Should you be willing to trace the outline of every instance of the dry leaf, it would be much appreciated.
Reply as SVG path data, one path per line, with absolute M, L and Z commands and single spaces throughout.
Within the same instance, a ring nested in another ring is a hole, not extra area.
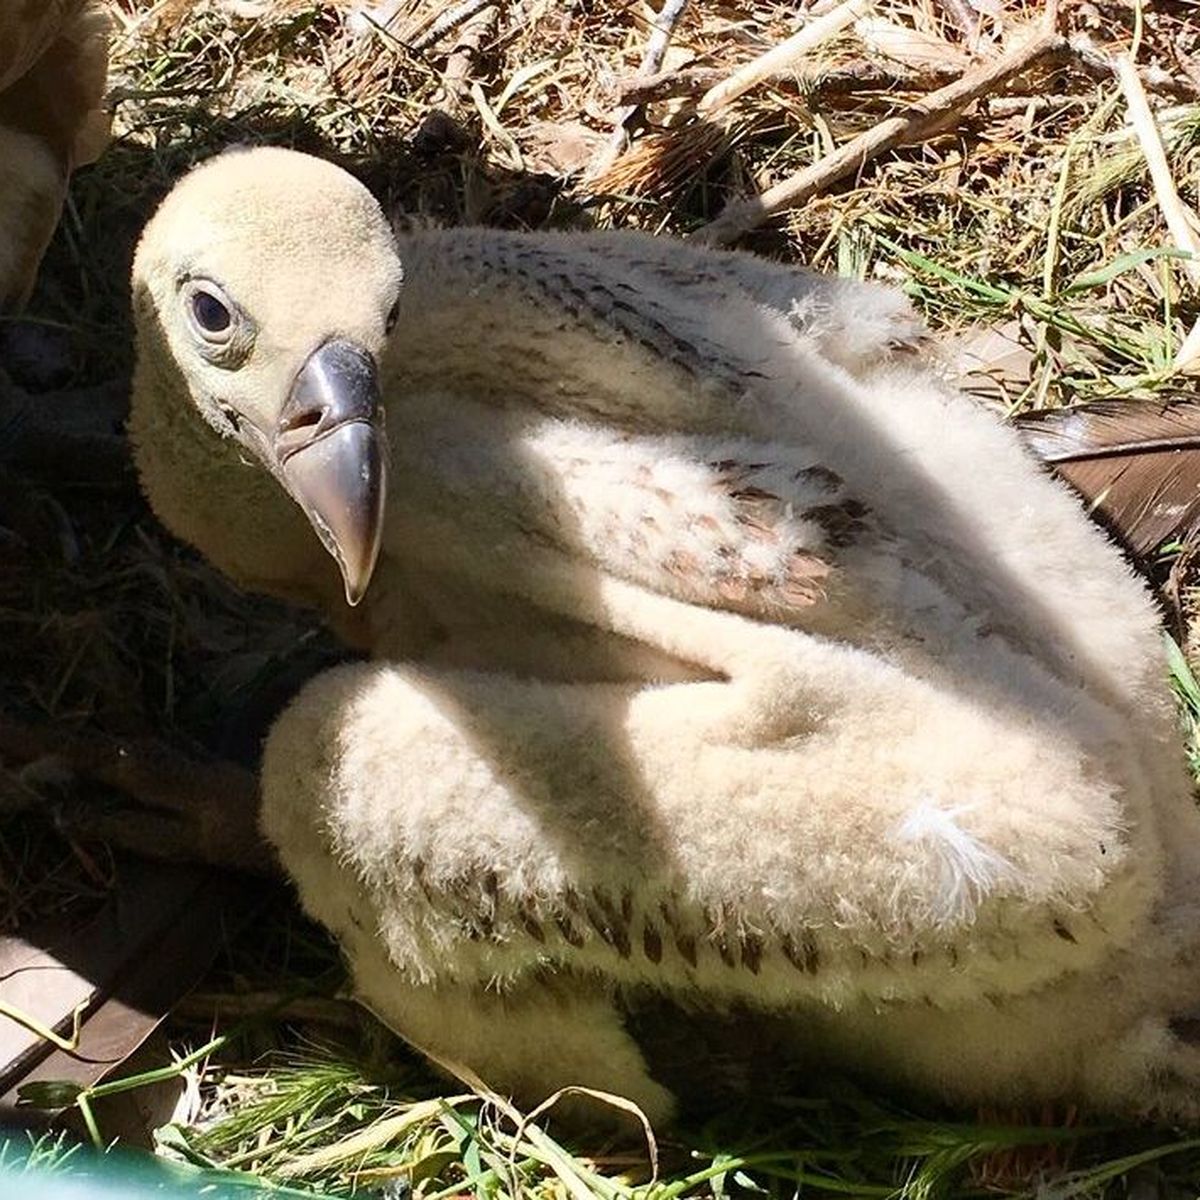
M 868 49 L 882 56 L 918 69 L 954 67 L 965 68 L 969 61 L 967 53 L 941 38 L 898 25 L 881 18 L 862 18 L 855 24 L 855 30 Z
M 978 398 L 1005 405 L 1027 387 L 1032 377 L 1034 354 L 1022 342 L 1020 321 L 1013 320 L 998 326 L 986 326 L 970 330 L 951 342 L 948 348 L 949 362 L 962 387 Z
M 603 135 L 579 122 L 536 122 L 522 130 L 520 136 L 522 147 L 526 152 L 528 165 L 536 169 L 546 169 L 558 175 L 567 176 L 583 171 L 604 140 Z

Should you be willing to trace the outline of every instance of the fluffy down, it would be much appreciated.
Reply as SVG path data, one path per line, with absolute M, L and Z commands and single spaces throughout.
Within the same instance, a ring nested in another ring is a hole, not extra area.
M 316 602 L 372 659 L 313 680 L 271 732 L 263 765 L 264 825 L 309 910 L 342 940 L 364 1002 L 441 1064 L 460 1063 L 528 1102 L 570 1082 L 626 1093 L 661 1118 L 677 1103 L 643 1013 L 648 1005 L 769 1027 L 777 1051 L 962 1099 L 1009 1102 L 1062 1098 L 1111 1110 L 1196 1119 L 1200 1059 L 1171 1029 L 1200 993 L 1196 956 L 1197 820 L 1174 734 L 1153 605 L 1114 549 L 1003 427 L 940 381 L 923 356 L 921 330 L 901 298 L 880 289 L 638 234 L 518 235 L 469 228 L 392 239 L 365 191 L 335 168 L 280 150 L 224 156 L 184 179 L 146 230 L 134 271 L 140 353 L 131 426 L 147 496 L 164 521 L 243 584 Z M 366 601 L 350 615 L 332 562 L 276 478 L 238 438 L 245 422 L 270 428 L 308 356 L 328 338 L 351 339 L 378 362 L 391 456 L 382 554 Z M 188 327 L 179 283 L 189 273 L 218 281 L 247 317 L 242 348 L 218 368 Z

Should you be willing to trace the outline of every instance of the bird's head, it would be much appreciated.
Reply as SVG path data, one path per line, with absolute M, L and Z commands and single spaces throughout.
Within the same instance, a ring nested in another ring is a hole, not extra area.
M 333 164 L 282 148 L 228 151 L 190 173 L 169 194 L 144 231 L 134 262 L 133 289 L 140 352 L 171 362 L 199 416 L 224 436 L 235 440 L 269 471 L 301 508 L 342 572 L 348 603 L 356 604 L 366 590 L 379 549 L 385 497 L 387 453 L 376 364 L 395 314 L 402 273 L 392 234 L 378 204 L 361 184 Z

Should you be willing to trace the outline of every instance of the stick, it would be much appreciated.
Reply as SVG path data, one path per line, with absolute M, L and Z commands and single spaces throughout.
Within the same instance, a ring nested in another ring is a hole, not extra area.
M 1132 58 L 1127 54 L 1120 54 L 1115 61 L 1116 73 L 1126 101 L 1129 118 L 1148 166 L 1158 204 L 1176 248 L 1186 251 L 1193 257 L 1182 262 L 1194 285 L 1200 286 L 1200 240 L 1193 230 L 1184 205 L 1177 191 L 1158 129 Z
M 872 8 L 875 0 L 847 0 L 827 14 L 809 22 L 795 34 L 767 52 L 744 65 L 728 78 L 710 89 L 698 102 L 697 111 L 702 116 L 708 116 L 722 108 L 772 75 L 789 68 L 806 53 L 834 36 Z
M 614 85 L 617 103 L 622 106 L 633 107 L 679 96 L 700 95 L 723 77 L 717 68 L 693 67 L 688 68 L 663 70 L 645 75 L 638 73 L 618 79 Z
M 442 72 L 440 98 L 425 114 L 412 138 L 414 146 L 434 148 L 470 143 L 471 138 L 462 123 L 470 88 L 470 77 L 480 48 L 494 30 L 499 16 L 499 7 L 489 4 L 471 16 L 460 29 L 458 37 L 451 49 Z
M 499 8 L 493 5 L 481 7 L 465 24 L 447 60 L 441 81 L 447 110 L 452 116 L 459 116 L 465 107 L 465 98 L 469 90 L 469 77 L 482 44 L 493 31 L 499 16 Z
M 966 0 L 939 0 L 939 5 L 950 17 L 953 22 L 966 39 L 969 47 L 974 50 L 978 45 L 980 34 L 980 15 L 970 7 Z
M 1116 74 L 1126 101 L 1129 118 L 1148 166 L 1157 202 L 1175 246 L 1191 255 L 1183 264 L 1194 286 L 1200 287 L 1200 238 L 1195 233 L 1187 210 L 1176 188 L 1162 140 L 1134 61 L 1129 54 L 1120 54 L 1115 61 Z M 1180 348 L 1173 363 L 1174 370 L 1184 371 L 1193 366 L 1200 355 L 1200 322 L 1197 322 Z
M 653 29 L 637 73 L 638 78 L 653 76 L 659 71 L 673 32 L 687 5 L 688 0 L 663 0 L 663 4 L 653 23 Z M 608 141 L 598 154 L 587 172 L 588 178 L 598 178 L 609 170 L 628 144 L 627 129 L 628 122 L 637 110 L 637 104 L 628 104 L 619 109 L 614 120 L 614 129 Z
M 764 82 L 779 83 L 795 82 L 824 96 L 850 94 L 864 90 L 934 90 L 960 78 L 963 68 L 930 63 L 914 69 L 894 63 L 875 61 L 863 58 L 811 72 L 803 66 L 769 76 Z M 722 70 L 712 67 L 686 67 L 660 71 L 644 77 L 636 74 L 621 78 L 614 83 L 615 100 L 618 105 L 642 105 L 668 99 L 703 95 L 727 77 Z M 1095 80 L 1108 81 L 1115 77 L 1115 65 L 1083 38 L 1073 35 L 1056 55 Z M 1177 80 L 1162 73 L 1141 80 L 1148 91 L 1190 101 L 1200 97 L 1200 67 L 1192 68 L 1186 63 L 1182 66 L 1195 72 L 1195 79 Z M 1007 98 L 994 102 L 1002 112 Z
M 709 244 L 724 244 L 733 241 L 778 213 L 796 206 L 840 180 L 859 171 L 868 162 L 899 145 L 922 141 L 939 132 L 972 102 L 1049 55 L 1062 52 L 1066 47 L 1065 40 L 1051 29 L 1043 29 L 1021 45 L 908 107 L 906 114 L 888 118 L 757 197 L 729 204 L 719 217 L 699 229 L 693 236 Z
M 825 97 L 875 90 L 933 90 L 961 77 L 961 67 L 928 65 L 915 70 L 894 64 L 858 59 L 836 66 L 811 72 L 803 69 L 773 74 L 765 82 L 795 82 Z M 661 72 L 645 78 L 630 76 L 617 82 L 615 88 L 618 103 L 642 104 L 680 96 L 701 95 L 725 78 L 724 73 L 714 68 L 696 67 Z
M 439 14 L 426 30 L 412 38 L 408 44 L 412 51 L 424 51 L 447 34 L 462 25 L 482 9 L 490 4 L 492 0 L 462 0 L 464 1 Z
M 1086 34 L 1078 33 L 1069 36 L 1065 54 L 1073 66 L 1091 78 L 1100 81 L 1112 80 L 1117 74 L 1115 61 L 1097 47 Z M 1200 71 L 1193 75 L 1194 69 L 1188 60 L 1182 60 L 1180 64 L 1186 78 L 1179 78 L 1170 75 L 1160 67 L 1143 68 L 1146 76 L 1140 81 L 1151 93 L 1167 95 L 1185 102 L 1195 101 L 1200 95 Z

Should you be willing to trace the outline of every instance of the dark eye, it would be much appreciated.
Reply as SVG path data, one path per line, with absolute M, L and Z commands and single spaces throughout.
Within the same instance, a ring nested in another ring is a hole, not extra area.
M 219 333 L 227 330 L 231 323 L 231 314 L 223 302 L 210 292 L 199 290 L 194 293 L 192 300 L 192 311 L 198 326 L 206 332 Z
M 230 341 L 239 320 L 236 308 L 218 285 L 209 280 L 194 279 L 186 282 L 183 288 L 183 300 L 188 318 L 194 332 L 206 342 L 221 347 Z
M 390 310 L 386 319 L 385 328 L 385 333 L 390 334 L 396 325 L 399 316 L 400 302 L 398 298 Z

